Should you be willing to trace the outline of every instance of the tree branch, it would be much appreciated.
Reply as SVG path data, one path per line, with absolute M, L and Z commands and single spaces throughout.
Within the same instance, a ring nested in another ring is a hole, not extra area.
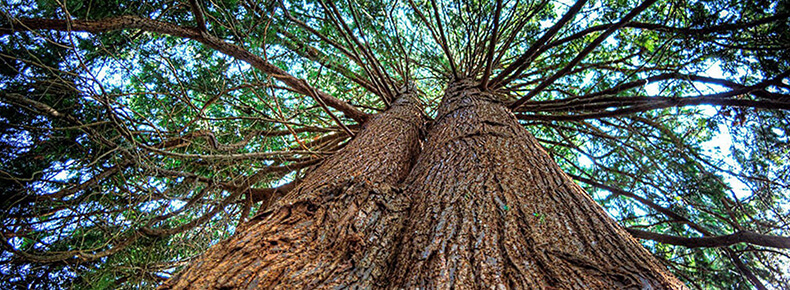
M 790 248 L 790 237 L 775 236 L 760 234 L 750 231 L 742 231 L 728 235 L 704 237 L 696 237 L 688 238 L 656 233 L 632 228 L 625 229 L 635 238 L 642 239 L 652 240 L 660 243 L 676 245 L 692 248 L 705 247 L 725 247 L 740 243 L 745 243 L 769 247 L 786 249 Z
M 575 4 L 571 7 L 569 9 L 563 17 L 556 23 L 539 39 L 534 43 L 515 61 L 506 68 L 496 77 L 491 82 L 491 87 L 496 88 L 501 87 L 512 81 L 512 77 L 507 77 L 512 74 L 514 77 L 519 75 L 522 71 L 528 67 L 530 60 L 534 58 L 540 48 L 547 44 L 549 40 L 556 35 L 556 33 L 578 14 L 582 7 L 586 4 L 587 0 L 577 0 Z
M 485 57 L 485 67 L 483 77 L 481 78 L 481 82 L 480 86 L 483 90 L 487 90 L 488 86 L 489 77 L 491 73 L 492 67 L 493 58 L 498 38 L 499 20 L 502 7 L 502 0 L 497 0 L 496 5 L 494 17 L 494 21 L 492 31 L 490 38 L 490 42 L 488 50 Z M 584 1 L 586 0 L 579 0 Z
M 155 20 L 133 16 L 118 16 L 95 21 L 87 20 L 31 19 L 13 19 L 12 27 L 0 27 L 0 35 L 5 35 L 20 31 L 39 30 L 43 29 L 61 31 L 80 31 L 94 33 L 99 33 L 118 30 L 131 29 L 140 29 L 146 31 L 160 33 L 194 40 L 225 54 L 246 62 L 277 79 L 301 94 L 308 95 L 314 92 L 329 106 L 342 112 L 350 118 L 361 123 L 365 122 L 369 116 L 346 102 L 309 86 L 306 82 L 293 76 L 262 58 L 236 45 L 210 35 L 201 33 L 197 28 L 184 27 L 173 24 Z
M 524 120 L 534 119 L 549 120 L 562 120 L 566 121 L 619 116 L 657 109 L 672 107 L 692 106 L 705 104 L 738 107 L 746 107 L 773 110 L 790 110 L 790 97 L 764 91 L 767 86 L 777 83 L 790 75 L 790 70 L 773 78 L 751 86 L 743 86 L 714 78 L 698 77 L 702 80 L 709 80 L 721 82 L 733 87 L 741 87 L 731 91 L 685 98 L 640 96 L 628 97 L 615 97 L 597 98 L 605 91 L 588 96 L 566 100 L 549 101 L 530 103 L 531 111 L 535 112 L 543 110 L 550 111 L 584 111 L 599 110 L 595 112 L 567 115 L 531 115 L 516 113 L 518 118 Z M 646 83 L 644 80 L 625 84 L 612 89 L 609 93 L 614 93 Z M 743 99 L 739 96 L 750 94 L 766 97 L 758 100 Z M 623 108 L 606 111 L 599 111 L 602 109 L 619 108 Z M 540 105 L 546 105 L 543 109 Z M 523 107 L 518 111 L 524 111 Z
M 197 1 L 198 0 L 190 0 L 190 4 L 197 26 L 198 30 L 202 33 L 208 33 L 207 28 L 203 12 Z
M 610 27 L 589 44 L 572 60 L 562 69 L 544 81 L 526 95 L 515 102 L 509 107 L 512 109 L 516 109 L 525 102 L 531 99 L 568 72 L 589 54 L 614 32 L 621 28 L 636 16 L 656 2 L 658 0 L 647 0 L 632 10 L 617 23 Z M 502 83 L 498 85 L 506 85 L 506 83 Z
M 660 31 L 671 32 L 679 34 L 692 35 L 701 35 L 745 29 L 769 23 L 774 21 L 787 19 L 790 15 L 790 13 L 781 13 L 772 16 L 759 19 L 754 21 L 743 23 L 731 23 L 708 27 L 697 28 L 687 27 L 674 27 L 658 24 L 638 22 L 630 22 L 623 27 Z M 585 35 L 598 31 L 605 30 L 615 24 L 604 24 L 602 25 L 592 26 L 564 38 L 552 42 L 545 47 L 547 48 L 554 47 L 583 37 Z
M 409 4 L 413 9 L 415 13 L 419 18 L 428 28 L 435 42 L 442 48 L 449 60 L 451 71 L 453 77 L 457 78 L 458 76 L 453 60 L 451 58 L 451 54 L 447 45 L 442 39 L 444 39 L 444 34 L 441 38 L 436 34 L 438 34 L 431 24 L 421 11 L 412 0 L 408 0 Z

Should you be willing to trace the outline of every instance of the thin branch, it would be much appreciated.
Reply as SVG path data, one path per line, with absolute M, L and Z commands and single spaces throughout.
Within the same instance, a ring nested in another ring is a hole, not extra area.
M 600 112 L 565 115 L 548 115 L 516 113 L 516 117 L 521 120 L 546 120 L 569 121 L 575 121 L 587 119 L 600 118 L 615 117 L 664 108 L 689 106 L 706 105 L 713 105 L 735 107 L 760 108 L 770 110 L 782 109 L 785 110 L 790 110 L 790 102 L 758 101 L 729 98 L 725 98 L 714 96 L 703 96 L 691 98 L 644 98 L 653 100 L 647 100 L 641 104 L 632 106 L 626 108 Z M 724 95 L 736 95 L 738 94 L 727 93 Z
M 524 120 L 534 119 L 549 120 L 562 120 L 566 121 L 619 116 L 657 109 L 673 107 L 693 106 L 706 104 L 711 105 L 757 108 L 771 110 L 790 110 L 790 98 L 775 94 L 770 94 L 771 99 L 752 100 L 740 98 L 740 96 L 750 94 L 763 90 L 768 86 L 779 82 L 790 75 L 790 70 L 772 79 L 750 86 L 745 86 L 731 91 L 685 98 L 667 97 L 650 97 L 646 96 L 624 97 L 592 98 L 585 100 L 574 99 L 571 103 L 576 103 L 561 108 L 561 110 L 595 110 L 625 107 L 620 109 L 588 113 L 565 115 L 531 115 L 516 113 L 518 118 Z M 555 101 L 548 101 L 550 105 L 546 110 L 558 110 L 558 108 L 551 108 L 551 104 L 555 104 Z M 540 107 L 533 107 L 532 111 L 541 111 Z M 631 86 L 630 83 L 622 85 L 626 87 Z
M 787 19 L 790 15 L 790 13 L 782 13 L 759 19 L 754 21 L 743 23 L 730 23 L 707 27 L 698 28 L 686 27 L 674 27 L 658 24 L 638 22 L 630 22 L 623 27 L 669 32 L 687 35 L 704 35 L 714 33 L 728 32 L 738 30 L 754 27 L 773 22 L 774 21 Z M 546 48 L 554 47 L 581 38 L 586 35 L 594 32 L 609 29 L 613 24 L 603 24 L 590 27 L 573 34 L 569 36 L 555 41 L 547 45 Z
M 531 12 L 525 16 L 520 18 L 513 26 L 509 34 L 501 44 L 501 48 L 499 53 L 493 62 L 499 64 L 501 59 L 507 54 L 506 52 L 513 46 L 515 38 L 519 35 L 518 34 L 529 21 L 535 17 L 551 0 L 544 0 L 538 4 L 537 7 L 532 8 L 532 5 L 528 10 Z
M 491 34 L 489 47 L 485 58 L 486 62 L 483 77 L 481 78 L 481 82 L 480 86 L 483 90 L 487 90 L 488 86 L 489 77 L 492 69 L 492 65 L 494 53 L 498 38 L 499 20 L 502 7 L 502 0 L 497 0 L 496 5 L 494 17 L 494 21 L 492 30 Z
M 435 0 L 430 0 L 431 5 L 433 9 L 434 15 L 436 19 L 439 35 L 442 41 L 443 47 L 448 58 L 449 63 L 453 74 L 456 78 L 459 78 L 458 70 L 455 64 L 455 61 L 452 53 L 450 49 L 449 44 L 446 38 L 438 8 Z
M 571 7 L 569 9 L 563 17 L 559 20 L 539 39 L 534 43 L 517 59 L 492 80 L 491 84 L 493 88 L 498 88 L 507 85 L 512 79 L 509 75 L 517 76 L 527 68 L 530 62 L 536 55 L 539 49 L 546 44 L 555 36 L 557 32 L 576 16 L 583 6 L 586 4 L 587 0 L 577 0 L 575 4 Z
M 127 29 L 137 29 L 190 39 L 200 42 L 227 55 L 237 58 L 268 74 L 304 95 L 309 95 L 314 91 L 327 105 L 340 111 L 350 118 L 363 124 L 369 116 L 346 102 L 309 86 L 306 82 L 293 76 L 262 58 L 236 45 L 210 35 L 200 33 L 196 28 L 179 26 L 174 24 L 133 16 L 118 16 L 95 21 L 89 20 L 73 20 L 69 21 L 56 19 L 14 19 L 12 23 L 18 25 L 0 28 L 0 35 L 6 35 L 18 31 L 38 30 L 43 29 L 62 31 L 80 31 L 96 33 Z
M 328 11 L 333 24 L 340 30 L 341 34 L 351 46 L 351 49 L 358 54 L 356 47 L 358 47 L 362 55 L 368 62 L 357 62 L 366 72 L 370 76 L 373 83 L 377 85 L 381 94 L 379 95 L 385 104 L 389 107 L 389 98 L 393 97 L 392 89 L 384 82 L 391 81 L 391 78 L 382 71 L 381 65 L 365 43 L 362 42 L 354 36 L 353 31 L 346 23 L 343 19 L 342 15 L 333 1 L 329 1 L 327 6 L 324 1 L 320 1 L 325 11 Z M 351 10 L 354 21 L 360 23 L 352 6 Z M 359 30 L 364 39 L 364 34 L 360 28 Z
M 433 26 L 428 20 L 425 16 L 412 0 L 408 0 L 410 5 L 413 9 L 413 10 L 420 19 L 426 26 L 429 30 L 435 42 L 440 45 L 440 46 L 444 51 L 447 57 L 449 58 L 451 54 L 450 54 L 445 42 L 438 36 L 436 31 Z M 452 59 L 450 59 L 450 64 L 453 78 L 458 76 L 453 63 Z
M 213 154 L 209 155 L 203 154 L 193 154 L 179 153 L 162 150 L 157 148 L 141 144 L 139 144 L 140 147 L 162 155 L 180 158 L 184 158 L 208 160 L 236 160 L 259 159 L 266 159 L 279 158 L 282 156 L 297 155 L 328 155 L 333 153 L 331 152 L 321 152 L 301 150 L 280 151 L 270 152 L 236 153 L 238 154 Z
M 647 0 L 632 10 L 616 24 L 610 27 L 589 44 L 572 60 L 562 69 L 544 81 L 526 95 L 515 102 L 509 107 L 512 109 L 516 109 L 525 102 L 531 99 L 536 95 L 552 84 L 558 79 L 563 76 L 588 55 L 613 33 L 622 27 L 639 14 L 657 1 L 658 0 Z M 505 85 L 507 83 L 502 83 L 498 86 Z
M 766 286 L 757 278 L 748 266 L 743 263 L 743 262 L 733 250 L 729 248 L 725 248 L 724 251 L 728 255 L 735 265 L 738 270 L 759 290 L 767 290 Z

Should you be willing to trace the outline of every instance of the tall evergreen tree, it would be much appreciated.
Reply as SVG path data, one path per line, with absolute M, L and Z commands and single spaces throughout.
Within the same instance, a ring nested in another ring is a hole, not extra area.
M 2 286 L 66 288 L 287 288 L 356 286 L 366 288 L 668 288 L 790 288 L 790 182 L 790 20 L 790 2 L 784 0 L 741 3 L 734 1 L 556 1 L 552 0 L 262 1 L 249 0 L 187 1 L 40 1 L 3 1 L 0 5 L 0 161 Z

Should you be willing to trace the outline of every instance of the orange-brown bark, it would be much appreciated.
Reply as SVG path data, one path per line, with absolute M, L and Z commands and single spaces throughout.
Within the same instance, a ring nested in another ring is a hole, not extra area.
M 606 214 L 603 209 L 562 171 L 531 135 L 520 125 L 505 106 L 486 93 L 481 93 L 473 81 L 459 81 L 450 86 L 439 109 L 437 119 L 430 129 L 424 150 L 407 179 L 406 194 L 414 199 L 396 260 L 397 265 L 391 272 L 392 288 L 426 288 L 597 289 L 639 288 L 644 289 L 675 289 L 684 287 L 645 249 Z
M 489 94 L 480 92 L 475 82 L 459 81 L 449 88 L 429 133 L 425 149 L 419 154 L 419 132 L 424 121 L 421 113 L 410 99 L 401 99 L 390 110 L 375 117 L 347 147 L 318 168 L 300 185 L 240 233 L 216 246 L 182 273 L 165 284 L 162 288 L 257 288 L 324 288 L 347 287 L 378 288 L 415 288 L 610 289 L 616 288 L 671 289 L 685 288 L 655 258 L 615 222 L 577 185 L 565 174 L 506 108 Z M 403 193 L 397 186 L 404 179 L 407 187 Z
M 292 289 L 311 287 L 357 286 L 369 288 L 382 283 L 393 254 L 392 249 L 397 241 L 396 236 L 407 212 L 409 201 L 396 186 L 407 175 L 419 151 L 420 135 L 425 119 L 416 100 L 407 94 L 398 99 L 391 109 L 374 117 L 346 147 L 326 161 L 293 190 L 231 238 L 218 244 L 161 288 L 168 289 L 216 289 L 220 288 L 265 289 L 277 288 Z

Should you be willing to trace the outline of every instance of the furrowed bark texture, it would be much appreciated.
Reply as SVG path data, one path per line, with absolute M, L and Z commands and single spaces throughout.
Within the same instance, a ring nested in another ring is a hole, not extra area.
M 358 286 L 369 288 L 381 282 L 393 257 L 393 250 L 410 202 L 396 186 L 405 178 L 419 153 L 420 143 L 420 132 L 426 120 L 417 101 L 410 94 L 404 94 L 394 103 L 391 109 L 374 117 L 346 147 L 323 163 L 296 188 L 252 222 L 241 232 L 213 247 L 196 262 L 163 285 L 163 289 L 216 289 L 221 288 L 244 289 L 297 289 L 317 287 Z
M 460 288 L 565 289 L 608 289 L 631 288 L 647 289 L 684 288 L 683 284 L 669 274 L 655 258 L 606 214 L 603 209 L 566 175 L 542 148 L 533 136 L 520 126 L 508 109 L 488 94 L 482 93 L 469 81 L 457 81 L 449 87 L 439 109 L 437 119 L 429 131 L 424 150 L 406 181 L 405 194 L 415 199 L 405 226 L 390 287 L 434 289 Z

